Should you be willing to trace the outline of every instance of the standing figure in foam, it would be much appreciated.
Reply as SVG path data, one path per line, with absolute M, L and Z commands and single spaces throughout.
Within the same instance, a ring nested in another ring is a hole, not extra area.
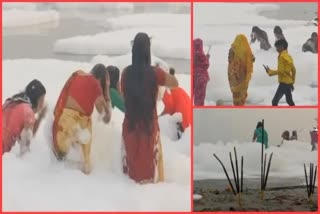
M 164 167 L 157 112 L 156 106 L 158 95 L 158 90 L 159 86 L 174 87 L 178 87 L 178 80 L 172 75 L 163 71 L 160 67 L 155 67 L 151 66 L 151 45 L 149 36 L 145 33 L 138 33 L 134 39 L 132 49 L 132 64 L 126 67 L 122 73 L 121 84 L 121 88 L 123 92 L 125 104 L 125 115 L 122 127 L 122 135 L 123 139 L 121 147 L 123 170 L 129 177 L 138 183 L 154 183 L 164 181 Z
M 268 134 L 266 130 L 261 127 L 263 126 L 262 122 L 258 122 L 256 128 L 254 132 L 253 139 L 252 141 L 254 142 L 263 143 L 265 145 L 265 149 L 269 148 L 268 147 Z
M 311 151 L 317 151 L 318 137 L 318 130 L 315 126 L 311 132 L 310 130 L 311 142 L 312 147 Z
M 207 84 L 210 79 L 208 71 L 209 65 L 209 60 L 210 56 L 209 54 L 205 54 L 203 50 L 203 42 L 202 40 L 198 38 L 199 39 L 195 39 L 193 43 L 194 47 L 194 61 L 193 68 L 194 66 L 193 75 L 193 83 L 194 101 L 194 105 L 199 106 L 204 106 L 204 103 L 206 95 L 206 90 Z
M 249 44 L 247 39 L 245 35 L 241 34 L 236 36 L 236 37 L 230 48 L 228 58 L 228 77 L 230 88 L 232 93 L 233 101 L 233 105 L 237 106 L 241 106 L 245 105 L 247 97 L 247 92 L 249 84 L 253 70 L 253 63 L 255 59 L 253 55 Z

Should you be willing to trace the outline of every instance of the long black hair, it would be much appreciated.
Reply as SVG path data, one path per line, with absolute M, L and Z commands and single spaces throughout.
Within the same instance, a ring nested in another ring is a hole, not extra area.
M 257 124 L 256 129 L 260 128 L 261 126 L 261 129 L 263 125 L 261 121 L 260 120 Z
M 118 68 L 118 67 L 110 65 L 106 68 L 109 73 L 110 81 L 110 88 L 112 88 L 117 89 L 117 85 L 119 81 L 120 72 Z
M 151 65 L 151 61 L 150 40 L 149 36 L 145 33 L 138 33 L 135 37 L 133 44 L 132 51 L 132 65 L 128 66 L 125 74 L 125 78 L 124 95 L 125 101 L 126 115 L 128 119 L 129 125 L 129 130 L 135 129 L 137 125 L 142 123 L 144 129 L 149 133 L 151 133 L 153 129 L 154 112 L 156 107 L 156 102 L 158 87 L 156 81 L 155 71 Z
M 34 80 L 30 82 L 27 86 L 25 90 L 26 95 L 28 96 L 31 102 L 32 106 L 32 108 L 36 108 L 38 105 L 38 104 L 40 97 L 46 94 L 46 90 L 43 84 L 38 80 L 34 79 Z
M 41 96 L 42 96 L 46 94 L 46 90 L 44 86 L 39 80 L 35 79 L 28 84 L 23 92 L 16 94 L 10 98 L 8 99 L 9 103 L 20 103 L 22 102 L 29 103 L 31 104 L 33 109 L 36 109 L 38 105 Z
M 108 73 L 106 67 L 102 64 L 97 64 L 92 68 L 91 73 L 97 80 L 99 80 L 103 93 L 104 97 L 106 97 L 105 93 L 106 85 L 106 75 L 108 75 Z
M 277 34 L 282 34 L 282 30 L 280 26 L 275 26 L 274 29 L 274 33 Z

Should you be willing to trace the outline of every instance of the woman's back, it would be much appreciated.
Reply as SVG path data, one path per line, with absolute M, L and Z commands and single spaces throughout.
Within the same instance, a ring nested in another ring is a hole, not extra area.
M 87 116 L 91 115 L 93 111 L 94 105 L 97 98 L 101 95 L 102 95 L 102 90 L 97 79 L 94 78 L 94 76 L 86 74 L 77 74 L 74 78 L 70 83 L 69 93 L 68 96 L 70 96 L 74 99 L 84 112 Z
M 121 86 L 125 99 L 125 105 L 126 109 L 125 116 L 122 127 L 122 134 L 125 150 L 122 151 L 125 153 L 123 167 L 124 172 L 128 173 L 129 177 L 133 179 L 137 182 L 147 183 L 152 182 L 163 181 L 164 179 L 163 171 L 162 152 L 160 141 L 160 132 L 156 107 L 156 103 L 154 103 L 153 109 L 150 109 L 153 113 L 152 121 L 148 121 L 148 127 L 146 127 L 145 120 L 146 113 L 132 101 L 132 97 L 129 98 L 133 105 L 128 105 L 128 94 L 126 95 L 128 89 L 126 83 L 126 78 L 128 78 L 128 72 L 133 72 L 127 68 L 122 73 Z M 165 81 L 165 72 L 159 68 L 153 68 L 153 72 L 155 72 L 157 90 L 155 94 L 149 92 L 151 91 L 146 91 L 145 95 L 141 95 L 144 101 L 148 103 L 152 102 L 156 102 L 156 97 L 152 97 L 152 95 L 157 96 L 158 85 L 164 85 Z M 146 78 L 144 82 L 146 86 L 145 90 L 147 90 L 150 83 Z M 132 117 L 132 113 L 140 111 L 139 117 Z
M 152 67 L 153 71 L 151 72 L 155 72 L 156 82 L 156 86 L 158 89 L 158 86 L 163 86 L 165 83 L 165 76 L 166 74 L 161 68 L 157 67 Z M 148 89 L 155 86 L 151 86 L 149 80 L 147 79 L 145 79 L 144 83 L 145 85 L 146 93 L 143 95 L 140 96 L 144 96 L 144 101 L 145 99 L 148 103 L 153 101 L 154 100 L 156 102 L 156 97 L 153 97 L 153 94 L 148 92 Z M 130 68 L 128 67 L 124 69 L 124 70 L 122 73 L 121 83 L 121 87 L 124 95 L 125 94 L 127 93 L 127 87 L 125 84 L 128 73 L 129 72 L 133 72 L 128 70 Z M 157 120 L 157 112 L 156 103 L 155 103 L 154 107 L 152 111 L 154 112 L 154 120 L 158 121 Z M 130 114 L 130 110 L 128 113 L 128 108 L 126 108 L 125 117 L 125 122 L 127 122 L 131 115 L 128 114 Z M 140 110 L 141 112 L 141 109 L 136 109 L 138 107 L 134 105 L 131 105 L 131 108 L 135 108 L 135 110 L 138 111 Z M 158 93 L 158 90 L 157 89 L 155 95 L 159 94 Z M 140 122 L 144 119 L 140 118 Z

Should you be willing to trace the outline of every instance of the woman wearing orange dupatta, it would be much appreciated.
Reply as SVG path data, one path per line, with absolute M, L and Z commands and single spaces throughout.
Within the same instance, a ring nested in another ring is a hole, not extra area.
M 89 74 L 82 71 L 78 71 L 74 72 L 65 85 L 60 95 L 54 110 L 54 121 L 52 130 L 53 138 L 53 150 L 58 160 L 63 160 L 70 150 L 71 145 L 76 143 L 80 144 L 83 154 L 83 172 L 87 174 L 91 171 L 90 155 L 92 136 L 92 125 L 91 116 L 95 105 L 98 112 L 101 116 L 104 122 L 109 123 L 111 115 L 110 109 L 109 80 L 108 72 L 103 64 L 97 64 Z
M 247 91 L 250 79 L 253 71 L 253 67 L 254 57 L 250 48 L 249 43 L 245 35 L 241 34 L 237 35 L 234 41 L 231 46 L 231 48 L 229 51 L 229 56 L 228 61 L 229 59 L 228 70 L 228 76 L 230 88 L 233 95 L 233 104 L 237 106 L 241 106 L 245 105 L 247 96 Z

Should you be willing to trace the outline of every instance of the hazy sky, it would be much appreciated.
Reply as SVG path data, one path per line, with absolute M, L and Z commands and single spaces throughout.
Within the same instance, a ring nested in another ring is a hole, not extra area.
M 260 14 L 267 17 L 275 19 L 279 19 L 300 20 L 305 20 L 309 21 L 316 17 L 318 9 L 317 4 L 316 2 L 305 2 L 293 3 L 295 2 L 289 3 L 283 3 L 271 2 L 269 3 L 263 2 L 261 3 L 251 3 L 254 4 L 270 4 L 277 5 L 279 6 L 279 10 L 267 11 L 261 11 Z M 211 14 L 211 7 L 214 7 L 215 2 L 210 2 L 202 3 L 204 2 L 194 4 L 195 13 L 210 14 Z M 239 4 L 243 4 L 241 3 L 229 3 L 231 2 L 225 4 L 233 4 L 235 8 Z
M 210 142 L 215 143 L 220 140 L 227 142 L 237 140 L 241 142 L 251 142 L 254 130 L 258 121 L 264 119 L 265 121 L 265 128 L 268 132 L 269 136 L 269 144 L 279 144 L 281 141 L 281 133 L 285 130 L 290 130 L 288 131 L 297 130 L 298 132 L 298 138 L 302 141 L 310 142 L 309 132 L 308 131 L 318 123 L 314 120 L 317 118 L 317 109 L 194 109 L 194 143 L 198 144 L 202 142 Z M 305 129 L 307 130 L 300 131 L 300 130 Z

